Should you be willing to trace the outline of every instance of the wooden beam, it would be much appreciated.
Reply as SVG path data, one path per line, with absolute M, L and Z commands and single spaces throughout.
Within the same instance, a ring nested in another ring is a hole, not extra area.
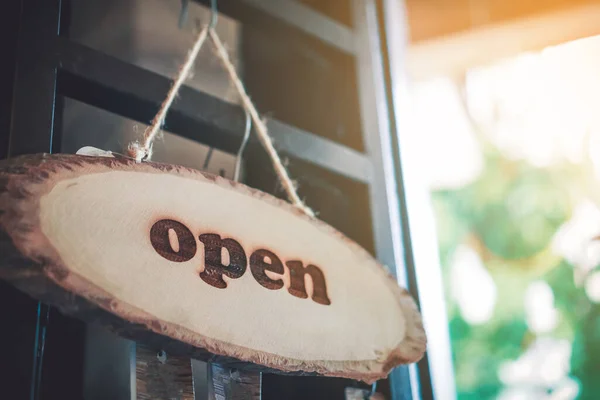
M 507 23 L 493 25 L 422 42 L 409 46 L 407 57 L 407 67 L 409 76 L 413 79 L 421 80 L 440 75 L 453 76 L 461 75 L 469 68 L 489 64 L 521 53 L 541 50 L 547 47 L 600 34 L 600 4 L 593 4 L 573 8 L 565 11 L 542 14 L 536 17 L 526 18 Z

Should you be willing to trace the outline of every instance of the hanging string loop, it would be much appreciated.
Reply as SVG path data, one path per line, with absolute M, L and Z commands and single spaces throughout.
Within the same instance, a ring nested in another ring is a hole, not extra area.
M 214 29 L 209 29 L 209 36 L 216 50 L 217 55 L 228 74 L 230 79 L 234 86 L 246 111 L 250 114 L 259 140 L 267 152 L 271 160 L 276 173 L 290 202 L 309 216 L 314 217 L 314 212 L 308 207 L 304 203 L 297 194 L 295 186 L 288 174 L 281 159 L 278 154 L 268 133 L 268 129 L 265 122 L 261 118 L 256 108 L 246 92 L 244 87 L 231 60 L 225 47 Z
M 276 173 L 289 200 L 294 206 L 310 217 L 314 217 L 314 212 L 300 199 L 294 183 L 289 176 L 285 167 L 275 148 L 269 135 L 267 125 L 261 118 L 256 108 L 248 95 L 223 43 L 220 39 L 215 29 L 217 21 L 216 0 L 211 0 L 211 23 L 200 31 L 193 45 L 175 78 L 172 86 L 150 126 L 145 131 L 141 140 L 130 143 L 128 151 L 130 156 L 140 162 L 148 160 L 152 157 L 152 145 L 160 131 L 169 110 L 182 85 L 189 75 L 199 52 L 208 35 L 211 40 L 217 55 L 228 75 L 238 94 L 244 109 L 251 119 L 260 142 L 265 149 L 271 160 Z M 244 139 L 236 160 L 236 176 L 239 172 L 239 158 L 247 140 Z

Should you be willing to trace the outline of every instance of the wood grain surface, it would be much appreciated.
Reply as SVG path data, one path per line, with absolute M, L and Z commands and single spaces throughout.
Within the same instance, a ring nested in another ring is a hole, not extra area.
M 194 400 L 194 392 L 191 361 L 189 358 L 172 356 L 163 351 L 157 351 L 144 346 L 136 345 L 136 398 L 139 400 Z
M 122 335 L 147 344 L 149 348 L 214 362 L 231 368 L 346 377 L 370 382 L 385 377 L 394 366 L 419 360 L 425 352 L 426 338 L 415 302 L 367 252 L 328 225 L 306 215 L 279 199 L 223 178 L 168 164 L 139 163 L 124 157 L 115 158 L 40 154 L 0 162 L 0 277 L 34 297 L 54 305 L 66 313 L 86 320 L 98 321 Z
M 208 367 L 209 390 L 208 397 L 209 400 L 261 400 L 262 378 L 261 373 L 228 368 L 212 363 Z

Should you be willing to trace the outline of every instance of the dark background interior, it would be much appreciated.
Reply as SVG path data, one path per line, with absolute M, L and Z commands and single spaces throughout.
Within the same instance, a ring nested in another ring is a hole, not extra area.
M 269 117 L 346 147 L 360 153 L 365 152 L 356 75 L 356 60 L 351 56 L 242 2 L 220 1 L 219 9 L 237 29 L 236 57 L 247 89 L 259 110 Z M 72 153 L 85 144 L 117 151 L 128 139 L 124 127 L 131 123 L 148 124 L 157 107 L 153 101 L 119 92 L 86 78 L 85 63 L 79 76 L 58 67 L 56 79 L 57 93 L 52 122 L 45 133 L 42 128 L 13 136 L 15 113 L 27 113 L 32 120 L 47 118 L 39 113 L 39 102 L 34 102 L 26 109 L 15 109 L 16 94 L 42 99 L 50 88 L 32 81 L 26 89 L 32 93 L 15 92 L 17 78 L 28 77 L 32 70 L 19 46 L 25 24 L 32 21 L 21 17 L 42 3 L 31 0 L 6 0 L 0 15 L 2 60 L 0 79 L 0 158 L 5 158 L 16 142 L 35 143 L 53 130 L 51 146 L 46 151 Z M 48 309 L 0 281 L 0 341 L 5 344 L 0 370 L 3 391 L 13 400 L 30 396 L 37 327 L 47 325 L 41 380 L 36 388 L 41 399 L 113 398 L 115 387 L 126 386 L 127 377 L 113 382 L 110 388 L 104 380 L 123 369 L 127 373 L 124 341 L 77 320 L 62 315 L 54 308 Z M 160 30 L 160 24 L 178 24 L 175 20 L 156 20 L 156 31 L 136 31 L 136 17 L 139 7 L 134 0 L 77 0 L 49 1 L 55 5 L 60 3 L 60 36 L 113 59 L 139 66 L 165 76 L 179 63 L 193 37 L 192 30 L 183 31 L 176 41 Z M 299 182 L 299 193 L 321 218 L 375 254 L 368 184 L 284 153 L 291 175 Z M 243 113 L 232 99 L 217 86 L 206 89 L 206 102 L 196 105 L 207 122 L 203 125 L 176 110 L 169 114 L 165 127 L 168 131 L 206 145 L 217 145 L 222 160 L 230 160 L 240 141 L 222 134 L 221 126 L 236 121 L 240 127 Z M 360 382 L 334 378 L 265 375 L 263 379 L 263 399 L 343 399 L 346 386 L 368 387 Z M 284 198 L 264 150 L 253 139 L 244 157 L 244 183 Z M 350 0 L 331 2 L 305 2 L 327 16 L 348 26 L 353 26 Z M 121 70 L 95 66 L 119 82 Z M 390 398 L 388 380 L 379 383 L 379 390 Z M 195 90 L 204 91 L 198 75 L 190 85 Z M 181 2 L 165 0 L 176 12 Z M 44 8 L 40 8 L 37 20 L 45 20 Z M 35 37 L 42 48 L 48 38 Z

